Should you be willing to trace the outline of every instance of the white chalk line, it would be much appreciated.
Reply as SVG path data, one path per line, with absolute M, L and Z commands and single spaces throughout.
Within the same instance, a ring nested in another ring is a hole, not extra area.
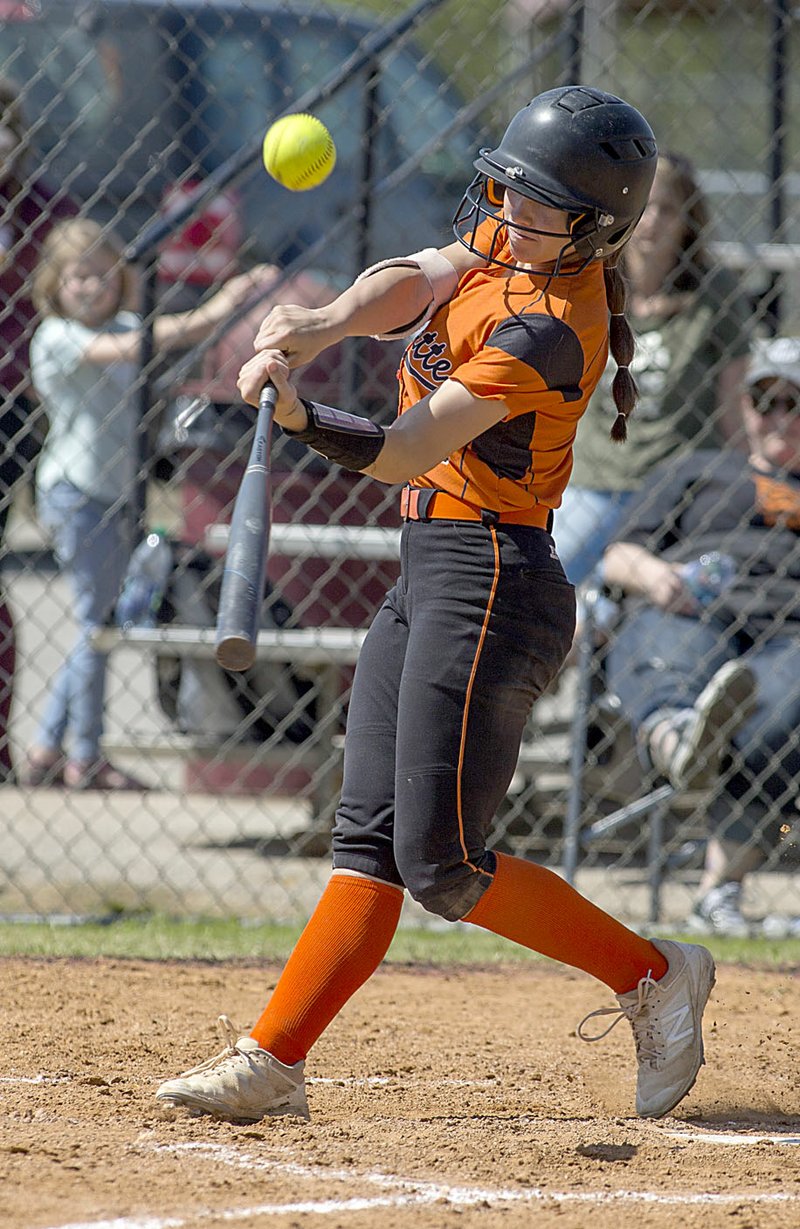
M 372 1187 L 384 1192 L 373 1197 L 362 1195 L 340 1199 L 305 1200 L 288 1203 L 266 1203 L 241 1208 L 201 1209 L 179 1216 L 162 1217 L 146 1216 L 62 1224 L 52 1229 L 179 1229 L 191 1223 L 206 1220 L 238 1221 L 251 1217 L 307 1213 L 321 1215 L 336 1214 L 381 1208 L 397 1208 L 445 1203 L 453 1207 L 547 1204 L 623 1205 L 633 1203 L 666 1206 L 725 1206 L 747 1204 L 786 1204 L 800 1201 L 800 1196 L 783 1192 L 753 1193 L 663 1193 L 633 1190 L 582 1192 L 560 1191 L 541 1188 L 502 1188 L 466 1186 L 412 1179 L 380 1172 L 361 1172 L 351 1169 L 341 1170 L 268 1159 L 243 1152 L 231 1146 L 200 1143 L 185 1143 L 173 1145 L 148 1144 L 147 1149 L 161 1155 L 192 1156 L 203 1162 L 212 1162 L 250 1171 L 290 1177 L 302 1180 Z
M 395 1084 L 399 1087 L 422 1086 L 430 1088 L 448 1087 L 452 1088 L 471 1087 L 482 1088 L 499 1086 L 499 1080 L 495 1078 L 473 1079 L 429 1079 L 422 1077 L 408 1077 L 404 1076 L 337 1077 L 306 1077 L 306 1084 L 313 1084 L 351 1087 L 366 1086 L 384 1087 Z
M 678 1140 L 715 1145 L 751 1146 L 766 1143 L 785 1146 L 800 1146 L 800 1135 L 738 1132 L 700 1132 L 684 1130 L 670 1130 L 659 1128 L 658 1133 Z
M 0 1076 L 0 1084 L 19 1085 L 19 1084 L 32 1085 L 53 1085 L 65 1083 L 69 1081 L 69 1077 L 50 1077 L 40 1074 L 34 1077 L 13 1076 Z

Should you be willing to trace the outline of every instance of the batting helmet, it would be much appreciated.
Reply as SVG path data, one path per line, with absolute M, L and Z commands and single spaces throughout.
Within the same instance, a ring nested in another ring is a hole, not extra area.
M 561 256 L 579 256 L 582 268 L 591 261 L 606 258 L 625 244 L 645 209 L 656 168 L 657 146 L 652 130 L 638 110 L 620 98 L 591 87 L 570 85 L 541 93 L 513 117 L 497 149 L 482 148 L 474 164 L 478 172 L 462 200 L 453 222 L 455 236 L 473 251 L 476 228 L 486 216 L 499 221 L 503 190 L 507 188 L 570 215 L 570 237 Z

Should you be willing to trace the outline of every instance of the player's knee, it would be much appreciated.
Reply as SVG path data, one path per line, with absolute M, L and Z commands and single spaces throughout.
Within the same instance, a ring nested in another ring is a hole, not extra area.
M 405 886 L 413 898 L 427 911 L 448 921 L 455 922 L 465 917 L 477 903 L 492 882 L 490 875 L 461 863 L 453 867 L 445 868 L 417 867 L 406 868 L 403 877 Z

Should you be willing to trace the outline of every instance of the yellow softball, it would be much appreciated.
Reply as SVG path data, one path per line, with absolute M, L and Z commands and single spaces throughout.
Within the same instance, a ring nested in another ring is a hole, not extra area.
M 320 185 L 333 170 L 336 160 L 336 148 L 327 127 L 317 117 L 304 113 L 296 113 L 281 118 L 270 126 L 263 140 L 263 160 L 266 170 L 279 184 L 292 191 L 304 191 Z

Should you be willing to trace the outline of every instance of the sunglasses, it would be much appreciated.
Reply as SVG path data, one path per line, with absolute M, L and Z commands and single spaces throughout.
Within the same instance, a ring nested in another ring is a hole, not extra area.
M 493 179 L 487 177 L 485 185 L 485 193 L 487 201 L 492 207 L 497 208 L 502 207 L 504 200 L 505 186 Z
M 486 177 L 484 187 L 485 199 L 492 208 L 499 209 L 504 205 L 506 186 L 500 182 L 490 177 Z M 569 215 L 569 229 L 568 233 L 572 233 L 575 226 L 585 218 L 585 214 Z M 536 232 L 544 234 L 555 234 L 560 236 L 561 232 Z M 555 204 L 551 208 L 558 208 Z
M 762 417 L 781 411 L 787 414 L 793 414 L 800 410 L 800 393 L 792 395 L 788 394 L 775 395 L 763 394 L 759 395 L 757 390 L 752 390 L 751 395 L 753 409 Z

